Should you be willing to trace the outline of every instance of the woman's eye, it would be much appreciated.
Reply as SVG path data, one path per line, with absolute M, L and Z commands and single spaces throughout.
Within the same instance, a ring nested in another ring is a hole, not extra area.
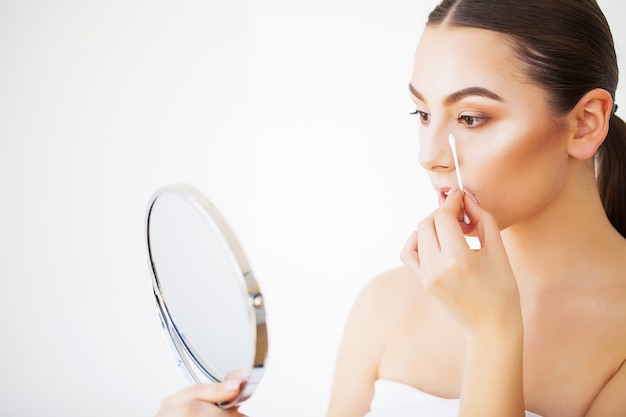
M 420 123 L 425 124 L 429 122 L 430 120 L 430 114 L 419 110 L 417 110 L 413 112 L 410 114 L 416 115 L 419 117 Z
M 471 127 L 470 128 L 479 126 L 485 123 L 487 119 L 487 118 L 483 117 L 464 115 L 458 118 L 459 121 L 467 127 Z

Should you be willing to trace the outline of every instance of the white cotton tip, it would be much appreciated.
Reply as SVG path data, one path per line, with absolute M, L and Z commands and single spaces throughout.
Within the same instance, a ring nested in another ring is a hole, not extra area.
M 456 141 L 453 135 L 449 134 L 449 143 L 452 151 L 455 168 L 456 175 L 457 177 L 458 187 L 463 191 L 465 190 L 464 189 L 460 172 L 459 167 L 458 156 L 456 148 Z

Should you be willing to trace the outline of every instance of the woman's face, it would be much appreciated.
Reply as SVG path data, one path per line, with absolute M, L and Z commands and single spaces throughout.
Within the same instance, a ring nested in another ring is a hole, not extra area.
M 475 195 L 482 205 L 495 216 L 501 229 L 539 212 L 557 196 L 566 179 L 568 156 L 567 151 L 566 128 L 560 127 L 563 123 L 557 120 L 549 107 L 545 90 L 529 81 L 524 75 L 522 67 L 504 37 L 494 32 L 479 29 L 451 27 L 426 27 L 416 52 L 410 90 L 418 112 L 420 144 L 419 161 L 428 173 L 440 199 L 445 198 L 443 193 L 457 184 L 452 153 L 448 141 L 449 133 L 456 137 L 460 171 L 465 189 Z

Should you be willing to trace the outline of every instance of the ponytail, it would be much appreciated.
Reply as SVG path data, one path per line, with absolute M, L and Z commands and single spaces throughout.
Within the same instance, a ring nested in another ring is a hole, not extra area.
M 607 137 L 599 149 L 597 154 L 598 170 L 597 178 L 600 195 L 606 213 L 611 223 L 619 232 L 622 236 L 626 237 L 626 123 L 620 118 L 614 114 L 610 117 L 609 131 Z

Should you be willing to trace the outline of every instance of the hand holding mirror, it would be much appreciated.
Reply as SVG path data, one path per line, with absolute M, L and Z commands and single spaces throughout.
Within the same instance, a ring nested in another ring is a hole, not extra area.
M 187 185 L 179 184 L 157 190 L 149 201 L 146 214 L 146 240 L 154 294 L 163 330 L 179 368 L 190 383 L 221 382 L 229 378 L 244 380 L 240 395 L 233 402 L 217 404 L 225 408 L 239 404 L 251 396 L 262 377 L 268 345 L 263 297 L 243 250 L 225 220 L 214 205 L 197 190 Z

